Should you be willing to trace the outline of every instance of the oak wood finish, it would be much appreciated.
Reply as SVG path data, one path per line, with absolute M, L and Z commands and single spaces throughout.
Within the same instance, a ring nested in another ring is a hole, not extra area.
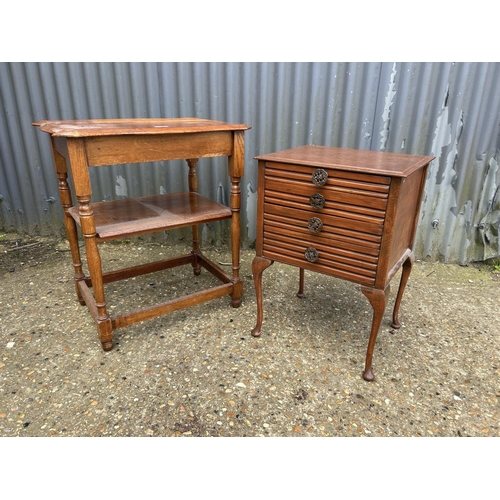
M 263 319 L 262 296 L 262 272 L 275 261 L 299 267 L 299 299 L 304 297 L 304 269 L 319 272 L 356 283 L 372 305 L 373 317 L 368 344 L 363 378 L 368 381 L 374 380 L 372 365 L 373 351 L 388 299 L 391 279 L 402 265 L 402 274 L 393 312 L 392 327 L 399 328 L 399 309 L 414 259 L 413 246 L 428 165 L 435 157 L 315 146 L 304 146 L 255 157 L 258 161 L 258 202 L 256 256 L 252 264 L 257 300 L 257 323 L 251 335 L 261 336 Z
M 197 224 L 231 218 L 231 212 L 229 208 L 206 198 L 194 192 L 181 192 L 138 198 L 116 200 L 112 202 L 98 202 L 92 204 L 92 208 L 96 233 L 96 237 L 100 242 L 124 237 L 131 234 L 138 235 L 158 231 L 194 225 L 194 229 Z M 78 224 L 81 224 L 80 215 L 78 207 L 72 207 L 67 210 Z M 193 248 L 197 249 L 199 244 L 195 230 L 196 238 L 193 242 Z
M 195 118 L 177 118 L 173 119 L 126 119 L 58 121 L 44 120 L 32 124 L 51 135 L 51 144 L 74 269 L 74 277 L 78 300 L 85 305 L 96 322 L 100 340 L 104 350 L 113 349 L 113 330 L 229 294 L 234 308 L 240 305 L 243 289 L 239 275 L 241 190 L 239 184 L 244 172 L 244 132 L 250 126 Z M 116 164 L 160 161 L 186 159 L 189 192 L 156 195 L 141 198 L 92 203 L 89 168 Z M 112 282 L 188 264 L 193 267 L 194 274 L 199 276 L 202 267 L 221 281 L 221 285 L 148 307 L 113 316 L 108 312 L 103 285 Z M 192 226 L 192 253 L 186 255 L 112 271 L 104 272 L 98 247 L 100 242 L 178 228 Z M 198 195 L 197 163 L 198 158 L 226 156 L 231 183 L 230 208 Z M 204 256 L 200 249 L 198 224 L 231 219 L 232 272 L 228 273 Z M 78 227 L 84 237 L 89 277 L 83 273 L 78 241 Z M 68 166 L 71 171 L 75 196 L 79 206 L 74 206 L 68 180 Z

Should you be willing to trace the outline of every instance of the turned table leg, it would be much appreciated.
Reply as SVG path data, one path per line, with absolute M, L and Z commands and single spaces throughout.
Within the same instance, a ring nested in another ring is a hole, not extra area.
M 199 244 L 199 230 L 198 225 L 192 225 L 192 246 L 194 258 L 192 265 L 194 274 L 197 276 L 201 274 L 201 265 L 198 258 Z M 186 159 L 189 169 L 188 180 L 189 192 L 198 193 L 198 183 L 197 179 L 196 166 L 198 161 L 197 157 L 193 159 Z
M 414 261 L 414 254 L 412 253 L 406 260 L 403 265 L 401 279 L 395 302 L 393 313 L 392 325 L 391 326 L 396 329 L 399 329 L 401 325 L 400 324 L 398 316 L 400 306 L 407 282 L 411 272 Z
M 257 323 L 255 327 L 251 333 L 254 337 L 259 337 L 261 334 L 261 329 L 263 320 L 262 285 L 262 272 L 274 262 L 267 258 L 256 256 L 252 263 L 252 272 L 254 279 L 255 288 L 256 292 L 257 308 Z
M 304 290 L 304 268 L 299 268 L 299 289 L 296 295 L 299 298 L 303 298 L 305 297 Z
M 239 275 L 240 269 L 240 242 L 241 232 L 240 223 L 241 195 L 240 182 L 244 172 L 244 136 L 243 131 L 238 130 L 233 133 L 233 149 L 232 153 L 228 158 L 228 174 L 231 181 L 230 201 L 231 219 L 231 240 L 232 262 L 233 291 L 231 295 L 231 303 L 234 308 L 239 307 L 241 303 L 243 294 L 243 284 Z
M 66 159 L 53 148 L 53 154 L 56 171 L 59 184 L 59 193 L 61 202 L 64 212 L 64 221 L 72 258 L 74 270 L 74 278 L 76 291 L 78 299 L 81 305 L 86 305 L 78 287 L 78 282 L 86 279 L 83 271 L 78 241 L 78 234 L 75 220 L 70 215 L 69 210 L 73 205 L 72 195 L 67 180 L 68 177 Z
M 97 323 L 98 331 L 103 350 L 108 351 L 112 349 L 113 345 L 113 334 L 111 320 L 107 312 L 104 291 L 104 287 L 102 275 L 102 265 L 96 239 L 96 235 L 95 224 L 92 210 L 89 204 L 90 199 L 86 198 L 78 197 L 80 204 L 79 213 L 82 231 L 85 241 L 88 267 L 94 292 L 96 315 L 95 319 Z M 93 306 L 88 304 L 90 310 Z
M 365 364 L 365 369 L 363 374 L 363 378 L 368 381 L 373 381 L 375 377 L 372 370 L 372 362 L 374 347 L 384 313 L 388 298 L 390 289 L 390 285 L 387 285 L 385 290 L 374 289 L 361 286 L 361 291 L 368 299 L 373 309 L 373 314 L 372 325 L 368 345 Z
M 231 225 L 232 268 L 232 274 L 234 281 L 234 289 L 231 296 L 232 300 L 232 306 L 236 308 L 240 306 L 243 293 L 243 285 L 239 276 L 240 268 L 240 238 L 241 234 L 240 223 L 241 194 L 240 185 L 241 177 L 231 177 L 231 182 L 232 184 L 230 196 L 230 206 L 232 214 Z

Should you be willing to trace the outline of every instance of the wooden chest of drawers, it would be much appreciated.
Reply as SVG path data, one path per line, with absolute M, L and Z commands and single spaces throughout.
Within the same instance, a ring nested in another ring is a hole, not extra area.
M 314 146 L 304 146 L 257 157 L 259 167 L 259 176 L 256 255 L 252 267 L 256 287 L 258 316 L 256 326 L 252 332 L 254 336 L 260 336 L 263 318 L 262 301 L 262 271 L 276 261 L 300 267 L 298 297 L 303 297 L 304 269 L 319 272 L 359 284 L 372 305 L 374 313 L 363 377 L 367 380 L 374 380 L 371 364 L 374 346 L 389 294 L 389 282 L 402 265 L 403 271 L 393 314 L 393 328 L 399 328 L 398 310 L 414 258 L 413 245 L 428 164 L 434 157 Z

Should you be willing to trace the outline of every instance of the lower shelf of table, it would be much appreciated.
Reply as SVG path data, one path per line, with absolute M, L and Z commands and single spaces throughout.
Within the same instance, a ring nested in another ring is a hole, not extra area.
M 166 230 L 212 222 L 231 218 L 232 214 L 230 208 L 193 192 L 181 192 L 138 198 L 123 199 L 106 202 L 91 203 L 97 237 L 102 241 Z M 79 206 L 69 208 L 69 213 L 77 223 L 81 225 Z

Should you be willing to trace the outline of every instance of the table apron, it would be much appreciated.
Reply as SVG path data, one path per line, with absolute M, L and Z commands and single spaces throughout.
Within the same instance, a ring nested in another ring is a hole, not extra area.
M 213 132 L 174 134 L 144 135 L 132 135 L 89 137 L 83 138 L 88 166 L 101 166 L 119 164 L 148 162 L 194 158 L 222 156 L 231 156 L 233 152 L 233 132 L 219 131 Z M 61 138 L 55 138 L 55 147 L 62 156 L 68 158 L 68 152 L 67 141 L 79 141 L 83 139 Z

